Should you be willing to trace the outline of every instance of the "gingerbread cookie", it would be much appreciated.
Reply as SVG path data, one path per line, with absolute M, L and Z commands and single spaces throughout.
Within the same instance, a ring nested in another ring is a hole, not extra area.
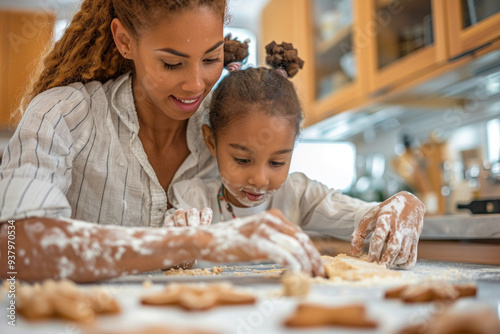
M 395 298 L 400 299 L 407 303 L 438 301 L 451 302 L 462 297 L 475 296 L 477 292 L 477 288 L 475 284 L 455 284 L 437 281 L 427 281 L 416 284 L 410 285 L 405 285 L 390 289 L 385 292 L 385 298 Z
M 337 279 L 352 281 L 356 281 L 376 277 L 398 277 L 402 275 L 394 270 L 387 269 L 384 265 L 380 265 L 369 261 L 366 255 L 359 258 L 348 256 L 344 254 L 340 254 L 334 257 L 328 256 L 321 256 L 327 277 L 332 280 Z
M 208 284 L 204 285 L 186 284 L 174 284 L 166 285 L 166 289 L 158 293 L 148 295 L 141 298 L 142 304 L 149 305 L 168 305 L 179 306 L 187 310 L 206 310 L 219 305 L 227 305 L 250 304 L 255 303 L 256 299 L 253 294 L 248 293 L 235 290 L 232 284 L 228 283 Z
M 307 327 L 330 326 L 338 326 L 362 328 L 376 328 L 377 324 L 366 316 L 366 310 L 363 305 L 331 306 L 326 306 L 307 304 L 299 304 L 294 313 L 283 323 L 288 327 Z
M 101 289 L 95 288 L 88 290 L 84 290 L 78 287 L 74 282 L 67 280 L 58 281 L 50 280 L 45 280 L 42 285 L 38 284 L 31 285 L 25 284 L 20 284 L 17 289 L 17 310 L 25 317 L 29 319 L 36 319 L 56 317 L 83 322 L 89 322 L 93 320 L 97 314 L 112 314 L 121 312 L 118 304 L 108 291 Z
M 435 315 L 426 321 L 418 324 L 405 327 L 398 332 L 398 334 L 459 334 L 496 334 L 500 333 L 500 322 L 497 315 L 489 308 L 483 307 L 475 309 L 469 309 L 460 311 L 449 309 Z
M 112 332 L 104 331 L 99 334 L 214 334 L 213 332 L 209 332 L 201 330 L 189 329 L 180 329 L 170 328 L 159 326 L 149 326 L 144 328 L 133 330 L 128 330 L 110 331 Z M 95 333 L 94 329 L 91 333 Z

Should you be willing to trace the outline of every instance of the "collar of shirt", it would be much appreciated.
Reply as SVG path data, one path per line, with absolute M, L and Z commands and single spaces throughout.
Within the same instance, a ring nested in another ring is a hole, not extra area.
M 132 88 L 132 73 L 130 72 L 120 77 L 114 82 L 113 87 L 109 92 L 111 104 L 122 121 L 129 129 L 133 135 L 132 139 L 138 135 L 139 127 L 138 117 L 135 105 Z M 204 100 L 199 108 L 193 116 L 192 115 L 188 121 L 187 134 L 187 141 L 188 147 L 195 160 L 193 160 L 190 167 L 194 166 L 198 160 L 198 154 L 200 150 L 200 146 L 204 145 L 201 133 L 201 126 L 204 122 L 206 117 L 205 116 L 208 110 L 211 93 Z

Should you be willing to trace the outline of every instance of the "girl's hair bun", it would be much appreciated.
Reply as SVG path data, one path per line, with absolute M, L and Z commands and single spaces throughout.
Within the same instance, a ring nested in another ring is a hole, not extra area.
M 228 67 L 229 64 L 234 63 L 244 63 L 244 62 L 248 56 L 248 43 L 250 42 L 247 38 L 245 41 L 241 42 L 235 37 L 233 40 L 231 34 L 227 34 L 224 39 L 224 67 Z
M 291 78 L 303 67 L 304 61 L 298 57 L 298 53 L 291 43 L 282 42 L 282 44 L 278 44 L 274 41 L 266 45 L 266 63 L 274 68 L 278 70 L 285 70 L 289 78 Z

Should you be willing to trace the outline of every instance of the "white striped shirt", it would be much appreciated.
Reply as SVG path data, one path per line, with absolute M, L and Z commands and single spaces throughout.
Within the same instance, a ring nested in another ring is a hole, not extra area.
M 173 196 L 172 184 L 195 177 L 215 177 L 217 173 L 215 159 L 211 156 L 202 139 L 201 128 L 207 103 L 203 103 L 197 113 L 190 118 L 187 130 L 187 142 L 190 154 L 177 171 L 166 193 L 160 184 L 138 137 L 139 125 L 132 92 L 132 81 L 130 73 L 103 84 L 95 81 L 86 84 L 76 83 L 63 87 L 56 87 L 40 94 L 32 100 L 5 150 L 0 168 L 0 221 L 37 216 L 72 218 L 102 224 L 112 224 L 128 226 L 162 226 L 167 206 L 167 196 Z
M 305 231 L 313 235 L 326 235 L 345 240 L 350 240 L 350 236 L 358 225 L 362 217 L 371 209 L 379 203 L 375 202 L 367 202 L 345 195 L 341 191 L 329 188 L 317 181 L 309 179 L 305 174 L 298 172 L 289 174 L 285 182 L 281 187 L 270 199 L 256 207 L 240 207 L 232 206 L 233 213 L 238 219 L 273 208 L 280 209 L 289 220 L 300 227 Z M 218 194 L 221 184 L 219 179 L 210 180 L 194 178 L 176 183 L 173 187 L 174 196 L 172 204 L 176 207 L 186 209 L 193 207 L 201 209 L 209 206 L 213 211 L 213 222 L 232 219 L 232 215 L 228 210 L 224 200 L 218 200 Z M 172 214 L 176 210 L 170 209 L 168 213 Z

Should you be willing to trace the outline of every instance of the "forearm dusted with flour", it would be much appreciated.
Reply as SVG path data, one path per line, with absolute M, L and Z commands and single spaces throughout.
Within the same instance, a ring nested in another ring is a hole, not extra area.
M 298 227 L 291 223 L 277 209 L 271 211 L 211 226 L 156 228 L 128 228 L 116 226 L 105 226 L 76 221 L 55 220 L 46 218 L 32 218 L 15 223 L 16 237 L 16 264 L 17 278 L 23 280 L 41 280 L 47 278 L 68 278 L 78 282 L 91 282 L 126 274 L 142 272 L 167 267 L 190 260 L 199 259 L 217 262 L 236 262 L 265 259 L 286 265 L 291 269 L 305 271 L 315 275 L 325 275 L 320 255 L 307 235 Z M 7 276 L 6 254 L 3 250 L 8 239 L 7 222 L 0 225 L 0 239 L 2 247 L 0 276 Z
M 67 221 L 44 218 L 32 218 L 15 222 L 15 268 L 17 273 L 16 278 L 23 280 L 40 280 L 48 278 L 68 278 L 78 282 L 91 282 L 127 274 L 147 271 L 166 267 L 170 265 L 195 258 L 198 252 L 196 241 L 201 233 L 195 229 L 183 228 L 169 229 L 135 228 L 127 228 L 115 226 L 105 226 L 77 221 Z M 0 228 L 0 265 L 0 276 L 5 277 L 9 271 L 7 265 L 7 223 L 1 223 Z

